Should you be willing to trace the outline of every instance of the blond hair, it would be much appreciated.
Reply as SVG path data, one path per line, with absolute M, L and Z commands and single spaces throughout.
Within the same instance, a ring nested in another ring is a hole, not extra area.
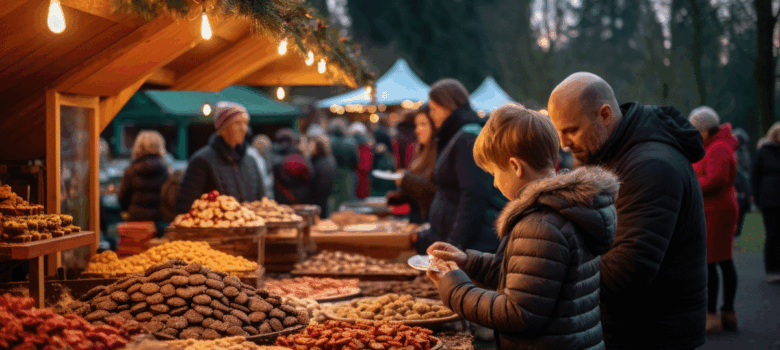
M 159 132 L 152 130 L 142 130 L 137 136 L 134 143 L 131 155 L 132 160 L 135 160 L 144 156 L 153 155 L 163 156 L 166 154 L 165 145 L 165 141 Z
M 775 122 L 769 129 L 766 135 L 757 142 L 757 148 L 761 148 L 763 146 L 767 144 L 780 144 L 780 122 Z
M 555 168 L 558 159 L 559 141 L 556 129 L 550 120 L 544 115 L 538 112 L 527 109 L 518 104 L 507 104 L 492 112 L 488 121 L 477 138 L 474 150 L 474 157 L 477 165 L 486 171 L 491 165 L 506 171 L 511 157 L 517 157 L 525 162 L 536 171 Z

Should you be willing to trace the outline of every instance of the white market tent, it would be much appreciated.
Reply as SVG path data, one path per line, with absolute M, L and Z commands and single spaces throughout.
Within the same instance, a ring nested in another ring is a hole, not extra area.
M 516 103 L 496 82 L 493 77 L 487 77 L 483 82 L 471 95 L 471 104 L 475 111 L 483 113 L 490 113 L 491 111 L 508 103 Z
M 320 101 L 317 105 L 320 108 L 328 108 L 332 106 L 362 105 L 383 104 L 387 106 L 399 105 L 406 101 L 416 102 L 423 101 L 427 101 L 430 87 L 421 80 L 411 69 L 404 59 L 399 59 L 383 76 L 378 79 L 374 87 L 375 91 L 376 101 L 372 103 L 370 94 L 368 89 L 364 88 L 359 88 L 350 92 Z

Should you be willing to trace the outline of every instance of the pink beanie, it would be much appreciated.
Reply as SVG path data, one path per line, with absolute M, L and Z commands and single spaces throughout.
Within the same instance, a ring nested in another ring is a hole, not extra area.
M 215 128 L 218 130 L 224 125 L 228 123 L 231 119 L 242 114 L 242 113 L 248 115 L 248 113 L 245 107 L 239 104 L 231 102 L 225 101 L 221 101 L 216 103 L 216 109 L 213 117 L 214 119 Z

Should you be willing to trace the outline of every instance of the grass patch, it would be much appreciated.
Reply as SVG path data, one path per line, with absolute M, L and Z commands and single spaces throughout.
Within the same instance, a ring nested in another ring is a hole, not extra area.
M 763 252 L 765 237 L 765 230 L 761 216 L 761 214 L 757 211 L 753 211 L 746 215 L 744 224 L 741 236 L 735 237 L 733 250 L 736 252 L 751 252 L 758 253 Z

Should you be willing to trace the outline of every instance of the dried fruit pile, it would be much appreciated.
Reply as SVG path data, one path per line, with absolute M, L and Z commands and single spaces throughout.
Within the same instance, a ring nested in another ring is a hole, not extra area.
M 279 204 L 275 201 L 264 197 L 263 200 L 244 203 L 244 206 L 253 211 L 257 215 L 261 217 L 268 222 L 295 222 L 302 221 L 302 217 L 301 217 L 295 213 L 294 209 L 286 205 Z
M 266 334 L 308 324 L 308 314 L 297 311 L 294 307 L 282 305 L 281 298 L 269 295 L 265 290 L 259 290 L 243 283 L 236 277 L 220 271 L 215 271 L 196 263 L 188 264 L 179 260 L 172 260 L 162 264 L 154 265 L 147 270 L 144 276 L 134 275 L 126 277 L 107 287 L 96 287 L 81 298 L 67 306 L 75 313 L 83 316 L 94 324 L 99 324 L 111 315 L 118 315 L 126 319 L 139 321 L 148 331 L 182 339 L 215 339 L 225 336 L 245 336 Z
M 381 323 L 357 322 L 353 324 L 335 321 L 327 321 L 327 323 L 310 326 L 303 333 L 279 337 L 276 343 L 281 346 L 288 346 L 296 350 L 321 349 L 327 350 L 332 349 L 352 349 L 399 350 L 403 349 L 416 350 L 427 350 L 436 346 L 437 342 L 435 338 L 431 337 L 432 331 L 417 327 L 411 327 L 395 323 Z
M 439 299 L 439 291 L 430 279 L 426 276 L 420 276 L 411 281 L 366 281 L 359 284 L 363 294 L 367 296 L 381 296 L 390 293 L 402 293 L 411 295 L 418 298 Z
M 250 210 L 244 207 L 232 196 L 220 195 L 218 191 L 213 191 L 207 194 L 203 194 L 200 199 L 196 199 L 193 203 L 189 212 L 178 216 L 174 220 L 171 226 L 190 228 L 188 227 L 215 228 L 256 227 L 263 226 L 265 223 L 263 219 L 257 216 Z
M 69 347 L 76 350 L 99 349 L 121 349 L 135 336 L 144 331 L 137 322 L 127 322 L 118 318 L 108 319 L 106 325 L 96 326 L 75 315 L 69 315 L 63 316 L 55 314 L 51 309 L 38 309 L 33 307 L 34 303 L 31 298 L 18 298 L 7 294 L 0 296 L 0 349 L 63 349 Z
M 376 259 L 363 255 L 346 253 L 338 251 L 334 252 L 330 251 L 323 251 L 301 263 L 296 264 L 293 273 L 306 274 L 304 273 L 325 274 L 377 274 L 400 275 L 418 275 L 422 272 L 413 269 L 406 264 L 402 263 L 394 263 L 383 260 Z
M 332 313 L 338 317 L 350 319 L 361 319 L 383 321 L 411 321 L 426 320 L 449 317 L 455 315 L 452 311 L 442 305 L 433 305 L 417 300 L 410 295 L 389 294 L 381 297 L 359 300 L 355 300 L 332 308 Z
M 358 279 L 339 279 L 327 278 L 297 277 L 297 278 L 267 281 L 264 286 L 270 293 L 280 295 L 290 295 L 298 298 L 318 300 L 351 294 L 361 291 L 357 287 Z
M 239 256 L 234 256 L 212 249 L 207 242 L 173 241 L 152 248 L 140 254 L 121 259 L 112 251 L 107 251 L 93 257 L 87 267 L 86 272 L 91 274 L 112 275 L 119 275 L 133 273 L 142 273 L 153 265 L 177 259 L 190 263 L 198 263 L 214 270 L 232 272 L 254 271 L 258 268 L 258 264 Z
M 473 344 L 474 336 L 466 332 L 445 332 L 443 333 L 437 333 L 436 336 L 443 344 L 445 349 L 450 350 L 473 350 L 474 348 Z

